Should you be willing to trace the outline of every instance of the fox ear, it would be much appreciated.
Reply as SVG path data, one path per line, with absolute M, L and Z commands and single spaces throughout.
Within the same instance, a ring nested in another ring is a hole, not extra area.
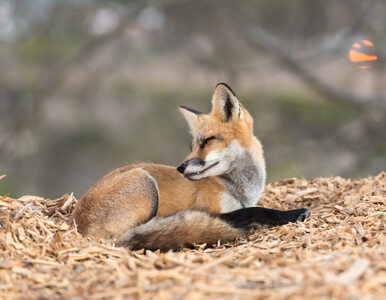
M 224 122 L 228 122 L 232 120 L 240 119 L 240 120 L 244 118 L 243 110 L 235 94 L 227 84 L 223 83 L 216 84 L 216 86 L 212 100 L 212 116 L 218 117 Z
M 180 106 L 179 109 L 180 111 L 184 116 L 187 121 L 189 126 L 191 130 L 193 130 L 195 129 L 199 119 L 199 116 L 203 114 L 202 113 L 193 109 L 184 106 Z

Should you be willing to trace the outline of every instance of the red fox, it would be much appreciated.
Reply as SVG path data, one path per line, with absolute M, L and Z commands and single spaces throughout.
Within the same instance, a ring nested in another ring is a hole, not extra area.
M 223 242 L 233 241 L 239 236 L 245 236 L 254 225 L 259 224 L 281 225 L 290 222 L 302 221 L 310 215 L 308 209 L 297 209 L 284 211 L 255 207 L 264 189 L 266 177 L 265 163 L 262 146 L 253 133 L 253 120 L 229 86 L 221 82 L 216 86 L 212 99 L 212 110 L 210 114 L 204 114 L 181 105 L 180 110 L 187 121 L 192 135 L 191 152 L 177 168 L 158 164 L 142 163 L 116 169 L 104 176 L 81 197 L 74 210 L 73 216 L 79 232 L 84 235 L 112 239 L 119 245 L 135 249 L 156 249 L 167 250 L 193 246 L 199 243 L 215 244 L 219 239 Z

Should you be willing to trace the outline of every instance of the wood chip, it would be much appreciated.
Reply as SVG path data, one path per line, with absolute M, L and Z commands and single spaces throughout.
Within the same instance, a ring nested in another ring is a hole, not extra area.
M 370 263 L 369 260 L 365 259 L 358 259 L 345 271 L 341 274 L 340 275 L 338 279 L 341 284 L 346 285 L 347 285 L 353 282 L 361 277 L 364 272 L 368 267 Z
M 76 200 L 72 192 L 68 197 L 67 199 L 61 208 L 62 211 L 66 211 L 66 210 L 69 206 L 71 203 L 76 202 Z
M 228 244 L 199 245 L 194 249 L 184 249 L 174 252 L 161 253 L 157 251 L 133 251 L 115 246 L 106 240 L 85 238 L 78 234 L 74 225 L 68 222 L 76 200 L 72 192 L 54 200 L 33 196 L 24 196 L 18 199 L 0 196 L 0 299 L 132 299 L 172 299 L 176 298 L 199 299 L 209 298 L 236 299 L 382 299 L 386 293 L 386 256 L 385 252 L 386 212 L 386 173 L 382 172 L 376 176 L 360 179 L 345 179 L 338 177 L 303 179 L 290 178 L 268 184 L 260 202 L 261 206 L 279 209 L 292 209 L 296 207 L 309 207 L 313 215 L 306 221 L 271 227 L 262 227 L 246 238 Z
M 295 193 L 297 194 L 297 195 L 301 197 L 302 196 L 310 194 L 315 192 L 319 190 L 316 188 L 310 188 L 305 190 L 301 190 Z

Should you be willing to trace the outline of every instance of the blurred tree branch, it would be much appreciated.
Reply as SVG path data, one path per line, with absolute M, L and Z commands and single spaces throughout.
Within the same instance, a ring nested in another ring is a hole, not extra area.
M 301 63 L 298 59 L 294 58 L 276 38 L 265 30 L 255 25 L 249 27 L 247 34 L 252 42 L 256 45 L 275 55 L 289 70 L 297 75 L 313 89 L 319 93 L 329 98 L 346 103 L 377 108 L 386 108 L 386 98 L 382 97 L 382 96 L 371 98 L 356 95 L 348 90 L 335 86 L 328 82 L 320 78 Z
M 274 57 L 292 73 L 299 77 L 304 83 L 318 93 L 326 97 L 341 103 L 364 108 L 357 121 L 361 123 L 364 130 L 364 135 L 354 146 L 352 141 L 344 135 L 340 135 L 340 140 L 336 141 L 340 145 L 342 149 L 348 148 L 355 156 L 355 160 L 348 168 L 341 171 L 344 175 L 349 176 L 356 174 L 362 170 L 384 149 L 386 133 L 384 129 L 385 124 L 386 102 L 385 93 L 377 94 L 370 97 L 356 94 L 345 88 L 336 86 L 332 83 L 321 78 L 313 71 L 308 68 L 306 62 L 324 57 L 331 54 L 337 49 L 346 41 L 350 39 L 354 33 L 358 32 L 363 25 L 369 23 L 369 13 L 374 4 L 380 1 L 374 0 L 362 4 L 357 1 L 354 3 L 348 2 L 355 16 L 355 20 L 350 25 L 333 35 L 333 40 L 324 38 L 322 43 L 307 52 L 301 59 L 291 54 L 289 48 L 275 36 L 251 20 L 233 10 L 232 11 L 227 8 L 223 10 L 215 10 L 222 20 L 231 24 L 237 28 L 240 33 L 254 48 L 262 49 L 268 54 Z
M 49 72 L 41 82 L 38 92 L 35 96 L 35 100 L 37 103 L 37 111 L 39 111 L 45 99 L 49 97 L 52 93 L 58 89 L 63 81 L 67 73 L 72 67 L 80 65 L 85 60 L 90 58 L 102 47 L 111 42 L 122 34 L 127 27 L 144 7 L 146 5 L 146 1 L 136 5 L 133 9 L 123 16 L 119 25 L 111 32 L 97 36 L 85 43 L 74 56 L 61 63 L 53 70 Z
M 385 53 L 384 20 L 386 6 L 380 0 L 272 1 L 252 1 L 240 2 L 229 0 L 199 1 L 155 0 L 144 1 L 66 1 L 54 0 L 37 5 L 32 2 L 16 0 L 16 10 L 13 16 L 17 22 L 16 40 L 1 40 L 3 49 L 0 54 L 3 73 L 0 79 L 0 160 L 3 168 L 8 167 L 18 178 L 29 169 L 35 178 L 39 172 L 41 189 L 60 185 L 62 173 L 58 177 L 58 170 L 74 175 L 83 169 L 90 175 L 94 167 L 104 163 L 87 160 L 94 153 L 108 157 L 117 140 L 122 140 L 118 128 L 132 127 L 138 120 L 122 114 L 142 109 L 152 116 L 152 124 L 156 123 L 160 114 L 158 103 L 166 97 L 172 101 L 183 94 L 189 99 L 191 93 L 198 93 L 194 100 L 201 101 L 212 83 L 220 78 L 230 81 L 237 86 L 237 79 L 242 79 L 245 83 L 266 78 L 267 85 L 262 92 L 272 101 L 253 101 L 257 93 L 255 84 L 244 92 L 256 116 L 270 116 L 256 124 L 267 141 L 267 152 L 285 158 L 275 166 L 280 169 L 295 157 L 297 166 L 306 176 L 326 171 L 351 176 L 382 169 L 373 165 L 385 163 L 386 119 L 383 64 L 376 64 L 371 70 L 349 74 L 342 60 L 346 58 L 349 46 L 363 34 L 373 41 L 380 53 Z M 116 21 L 111 32 L 98 35 L 91 34 L 101 12 L 112 14 Z M 306 88 L 310 88 L 331 100 L 332 106 L 312 100 L 301 92 Z M 124 154 L 115 160 L 137 159 L 134 149 L 124 143 L 118 144 Z M 291 77 L 305 84 L 300 89 L 285 77 L 269 79 L 270 75 L 287 70 Z M 363 79 L 359 86 L 376 96 L 362 97 L 354 85 Z M 143 142 L 143 136 L 128 135 L 129 144 Z M 330 73 L 322 73 L 315 66 L 325 66 L 330 69 Z M 95 142 L 96 146 L 89 152 L 85 147 Z M 75 172 L 70 165 L 82 162 Z M 73 180 L 72 184 L 81 186 L 76 175 Z M 168 95 L 170 86 L 162 83 L 172 84 L 173 95 Z M 128 93 L 133 95 L 129 101 L 125 101 Z M 179 91 L 184 84 L 184 92 Z
M 31 95 L 30 104 L 32 108 L 23 112 L 19 119 L 10 120 L 10 123 L 2 127 L 1 133 L 3 138 L 0 141 L 0 151 L 5 148 L 10 137 L 14 139 L 26 129 L 30 131 L 36 131 L 40 124 L 39 120 L 41 117 L 40 115 L 46 100 L 55 92 L 59 89 L 65 78 L 71 69 L 82 64 L 85 60 L 89 59 L 103 47 L 111 42 L 122 34 L 130 23 L 146 5 L 148 1 L 139 1 L 131 4 L 132 9 L 127 12 L 122 18 L 119 25 L 112 31 L 108 33 L 94 37 L 89 40 L 71 57 L 59 63 L 54 68 L 42 75 L 42 78 L 35 93 Z M 19 121 L 23 118 L 23 122 Z
M 278 60 L 292 72 L 294 73 L 313 89 L 319 93 L 329 98 L 345 103 L 358 105 L 375 108 L 386 108 L 386 98 L 379 95 L 378 97 L 371 98 L 363 96 L 359 96 L 345 89 L 336 86 L 320 78 L 307 68 L 302 62 L 291 55 L 284 45 L 280 43 L 278 39 L 264 29 L 254 24 L 250 24 L 246 26 L 245 34 L 254 45 L 265 50 L 269 53 L 273 54 Z
M 274 56 L 290 71 L 295 74 L 311 88 L 318 93 L 329 99 L 333 99 L 340 102 L 360 106 L 367 108 L 382 109 L 386 109 L 386 98 L 382 95 L 378 95 L 371 97 L 367 97 L 363 95 L 358 95 L 344 88 L 336 86 L 329 82 L 322 79 L 306 67 L 303 61 L 293 56 L 287 47 L 277 38 L 268 31 L 253 22 L 248 20 L 244 17 L 239 17 L 232 11 L 225 9 L 225 14 L 223 10 L 214 10 L 220 13 L 222 20 L 228 20 L 236 26 L 241 34 L 248 40 L 250 44 L 259 49 L 263 49 L 268 53 Z M 361 26 L 365 19 L 367 14 L 372 6 L 377 0 L 373 0 L 364 9 L 360 9 L 358 5 L 355 6 L 356 16 L 356 21 L 340 35 L 339 39 L 343 39 L 353 33 Z M 322 48 L 324 52 L 328 52 L 328 50 Z

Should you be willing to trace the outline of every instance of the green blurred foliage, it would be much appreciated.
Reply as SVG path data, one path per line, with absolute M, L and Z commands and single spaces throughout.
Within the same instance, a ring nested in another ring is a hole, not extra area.
M 310 70 L 326 81 L 358 95 L 386 94 L 384 88 L 385 72 L 382 63 L 367 71 L 360 70 L 348 61 L 348 50 L 354 40 L 366 37 L 376 42 L 379 55 L 385 51 L 384 19 L 379 19 L 386 11 L 386 5 L 378 0 L 369 4 L 356 1 L 338 2 L 334 0 L 258 1 L 96 1 L 88 0 L 56 1 L 40 0 L 33 3 L 29 1 L 5 1 L 0 3 L 0 68 L 0 173 L 9 175 L 0 182 L 0 194 L 38 194 L 54 198 L 72 190 L 78 196 L 106 172 L 116 167 L 140 161 L 177 165 L 189 152 L 190 138 L 187 125 L 177 109 L 180 104 L 209 113 L 211 96 L 215 83 L 224 81 L 230 84 L 255 120 L 255 132 L 263 143 L 267 160 L 268 180 L 297 176 L 327 176 L 331 174 L 347 176 L 363 176 L 384 170 L 386 163 L 385 111 L 341 102 L 310 89 L 311 83 L 286 66 L 275 53 L 253 43 L 247 38 L 250 28 L 240 21 L 246 20 L 274 34 L 279 41 Z

